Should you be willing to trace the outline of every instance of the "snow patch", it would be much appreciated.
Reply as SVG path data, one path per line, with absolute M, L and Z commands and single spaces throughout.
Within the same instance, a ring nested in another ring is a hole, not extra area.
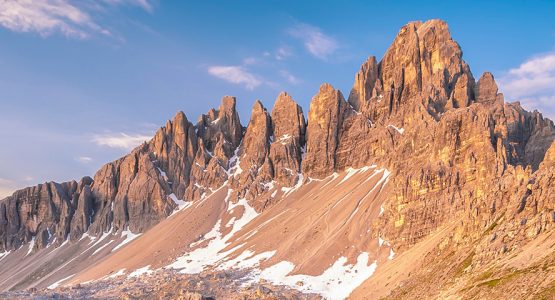
M 61 283 L 74 276 L 76 274 L 73 274 L 56 282 L 47 287 L 49 289 L 54 289 L 58 287 Z
M 298 173 L 297 183 L 292 187 L 282 187 L 281 189 L 284 193 L 284 197 L 293 192 L 299 188 L 303 185 L 304 177 L 305 176 L 301 173 Z
M 89 249 L 94 247 L 104 240 L 105 239 L 111 235 L 111 230 L 107 232 L 103 232 L 102 236 L 97 239 L 95 238 L 94 238 L 91 240 L 96 242 L 89 248 Z
M 172 192 L 169 196 L 172 200 L 177 206 L 177 207 L 173 213 L 172 214 L 172 215 L 179 211 L 180 211 L 192 205 L 192 201 L 185 201 L 177 198 L 177 196 L 173 193 Z
M 395 129 L 398 133 L 402 135 L 404 132 L 404 128 L 399 128 L 393 125 L 388 125 L 388 127 Z
M 264 183 L 262 183 L 262 185 L 266 191 L 272 190 L 273 189 L 275 185 L 275 181 L 272 180 L 272 181 Z
M 107 277 L 109 279 L 124 275 L 125 273 L 125 268 L 121 269 L 117 272 Z
M 114 240 L 110 240 L 109 242 L 103 245 L 94 251 L 92 255 L 94 255 L 106 247 L 111 244 Z
M 296 275 L 288 275 L 296 266 L 292 263 L 287 261 L 283 261 L 276 264 L 263 270 L 256 270 L 252 278 L 252 282 L 258 282 L 261 278 L 278 285 L 285 285 L 304 292 L 317 293 L 328 299 L 344 299 L 348 297 L 352 291 L 360 285 L 374 273 L 377 267 L 376 260 L 369 265 L 369 254 L 363 251 L 357 258 L 356 264 L 352 265 L 346 265 L 347 257 L 341 257 L 329 268 L 320 275 L 316 276 L 304 275 L 300 274 Z M 302 282 L 302 285 L 298 285 L 297 282 Z
M 285 134 L 281 136 L 278 141 L 281 142 L 282 145 L 286 145 L 287 144 L 287 140 L 291 139 L 291 135 L 289 134 Z
M 166 173 L 160 168 L 157 168 L 163 178 L 166 182 L 168 182 L 168 178 Z
M 241 147 L 241 145 L 235 149 L 234 154 L 229 160 L 228 169 L 227 173 L 228 177 L 234 177 L 242 173 L 243 171 L 241 167 L 240 166 L 240 162 L 239 151 Z
M 0 261 L 1 261 L 9 255 L 11 251 L 6 251 L 2 253 L 0 253 Z
M 261 253 L 256 255 L 250 250 L 246 250 L 240 254 L 240 255 L 233 259 L 228 260 L 220 264 L 217 269 L 221 270 L 232 269 L 245 269 L 255 267 L 259 265 L 261 261 L 271 258 L 277 251 L 269 251 Z
M 146 275 L 153 273 L 152 269 L 151 271 L 150 269 L 150 265 L 149 265 L 142 268 L 140 268 L 131 273 L 127 276 L 128 278 L 137 277 L 138 277 L 144 274 L 148 274 Z
M 340 184 L 346 181 L 351 177 L 357 173 L 362 172 L 364 172 L 372 168 L 376 168 L 375 164 L 371 166 L 366 166 L 361 168 L 355 169 L 351 167 L 350 167 L 346 170 L 347 174 L 345 176 L 338 184 Z
M 32 251 L 34 247 L 35 243 L 35 237 L 32 237 L 32 239 L 30 243 L 29 244 L 29 245 L 28 251 L 26 255 L 27 257 L 30 253 L 31 254 Z
M 129 229 L 126 230 L 121 233 L 122 238 L 125 234 L 126 237 L 121 243 L 111 250 L 113 252 L 140 236 L 142 234 L 136 234 L 132 233 Z

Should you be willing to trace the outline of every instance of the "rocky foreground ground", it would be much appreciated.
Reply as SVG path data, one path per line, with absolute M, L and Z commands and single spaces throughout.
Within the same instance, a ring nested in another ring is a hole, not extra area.
M 297 299 L 309 300 L 322 299 L 319 295 L 311 294 L 305 294 L 284 286 L 276 286 L 263 281 L 251 284 L 245 283 L 245 273 L 240 271 L 203 273 L 193 275 L 181 274 L 175 271 L 161 270 L 154 273 L 128 278 L 121 277 L 102 280 L 89 283 L 51 289 L 17 291 L 0 293 L 0 299 L 172 299 L 195 300 L 224 299 Z

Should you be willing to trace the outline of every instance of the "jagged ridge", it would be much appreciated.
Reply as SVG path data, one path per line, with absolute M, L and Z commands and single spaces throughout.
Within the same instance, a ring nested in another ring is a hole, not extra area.
M 491 197 L 484 192 L 503 188 L 495 185 L 495 178 L 505 177 L 531 180 L 555 136 L 554 124 L 537 112 L 525 112 L 518 103 L 505 104 L 491 73 L 485 73 L 477 83 L 462 57 L 460 46 L 451 39 L 446 22 L 434 20 L 426 22 L 413 22 L 404 26 L 380 63 L 372 56 L 361 67 L 347 101 L 329 84 L 323 84 L 312 100 L 306 122 L 301 108 L 286 92 L 279 95 L 270 115 L 260 102 L 255 102 L 248 128 L 242 128 L 235 106 L 236 98 L 225 96 L 218 110 L 212 109 L 193 125 L 181 111 L 158 131 L 152 140 L 138 147 L 130 154 L 101 168 L 94 177 L 63 184 L 50 183 L 19 191 L 0 202 L 0 251 L 13 250 L 34 239 L 36 249 L 49 244 L 78 239 L 87 231 L 92 235 L 100 235 L 103 231 L 128 229 L 141 233 L 169 215 L 176 206 L 172 199 L 197 200 L 227 183 L 234 189 L 234 198 L 246 197 L 258 211 L 272 204 L 272 198 L 265 194 L 272 185 L 292 186 L 306 178 L 323 178 L 335 172 L 376 163 L 394 171 L 393 189 L 381 224 L 384 234 L 400 248 L 414 244 L 436 228 L 454 213 L 466 213 L 470 205 L 482 210 L 491 210 Z M 484 226 L 496 218 L 495 214 L 477 214 L 461 226 Z M 509 201 L 494 204 L 495 210 L 511 205 Z

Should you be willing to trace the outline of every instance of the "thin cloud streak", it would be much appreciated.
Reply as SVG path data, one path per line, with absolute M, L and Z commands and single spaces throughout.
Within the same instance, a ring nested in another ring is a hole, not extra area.
M 280 70 L 279 74 L 289 83 L 295 85 L 302 83 L 302 81 L 292 74 L 286 70 Z
M 151 13 L 154 9 L 153 6 L 150 1 L 146 0 L 105 0 L 103 1 L 111 5 L 129 5 L 136 6 L 140 7 L 146 11 Z
M 291 47 L 283 46 L 279 48 L 278 48 L 275 53 L 275 56 L 274 56 L 276 60 L 283 60 L 293 55 L 293 51 L 289 48 Z
M 300 24 L 288 30 L 290 35 L 303 41 L 303 44 L 305 48 L 310 54 L 319 59 L 325 60 L 331 55 L 339 48 L 339 44 L 334 38 L 323 33 L 323 31 L 319 28 L 311 25 L 305 24 Z
M 262 80 L 253 74 L 248 71 L 242 66 L 212 66 L 208 68 L 208 73 L 216 77 L 237 85 L 244 85 L 246 89 L 250 90 L 254 89 L 262 84 Z
M 84 164 L 91 162 L 93 159 L 91 157 L 85 156 L 80 156 L 76 158 L 76 161 L 83 163 L 86 163 Z
M 138 134 L 114 133 L 107 133 L 105 134 L 98 134 L 93 137 L 92 141 L 99 146 L 103 146 L 120 149 L 131 150 L 139 145 L 144 142 L 150 140 L 152 136 L 148 135 Z

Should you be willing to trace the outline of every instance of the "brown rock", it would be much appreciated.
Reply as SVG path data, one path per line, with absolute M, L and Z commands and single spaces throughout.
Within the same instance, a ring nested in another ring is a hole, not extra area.
M 480 78 L 476 86 L 475 90 L 476 102 L 482 103 L 486 103 L 493 102 L 497 99 L 498 88 L 493 75 L 489 72 L 485 72 Z
M 80 200 L 89 198 L 85 195 L 80 197 L 83 190 L 90 190 L 91 178 L 84 177 L 79 184 L 75 181 L 60 183 L 50 182 L 16 191 L 10 196 L 0 201 L 0 252 L 8 251 L 17 249 L 25 243 L 35 240 L 34 249 L 39 249 L 56 240 L 59 245 L 70 235 L 72 220 L 77 207 L 81 206 Z
M 150 144 L 150 150 L 153 154 L 158 168 L 166 174 L 167 180 L 176 196 L 180 199 L 184 197 L 185 190 L 189 184 L 189 176 L 191 171 L 191 167 L 197 150 L 197 139 L 194 126 L 188 120 L 183 112 L 179 112 L 172 121 L 168 121 L 165 127 L 159 129 Z
M 270 157 L 274 170 L 275 179 L 281 184 L 287 186 L 292 186 L 297 182 L 299 174 L 301 170 L 302 148 L 305 142 L 306 125 L 302 109 L 287 93 L 283 92 L 278 95 L 272 111 L 272 119 L 274 140 L 270 148 Z
M 378 92 L 375 88 L 377 79 L 379 81 L 378 72 L 378 64 L 374 56 L 370 56 L 366 62 L 361 67 L 361 68 L 355 77 L 355 82 L 349 96 L 348 101 L 354 109 L 361 112 L 365 112 L 369 110 L 369 100 L 376 97 Z
M 306 144 L 307 146 L 306 155 L 302 166 L 303 174 L 316 178 L 322 178 L 334 172 L 335 168 L 335 151 L 337 147 L 339 138 L 339 132 L 343 119 L 343 113 L 345 109 L 346 103 L 340 91 L 336 90 L 329 84 L 322 84 L 318 93 L 312 99 L 308 115 L 307 138 Z
M 260 101 L 257 100 L 253 107 L 251 117 L 245 135 L 238 153 L 239 168 L 237 170 L 242 172 L 235 172 L 233 186 L 238 193 L 238 197 L 243 197 L 248 193 L 248 199 L 252 199 L 258 195 L 264 190 L 263 185 L 273 179 L 273 171 L 268 157 L 270 145 L 270 139 L 272 131 L 272 126 L 270 116 Z

